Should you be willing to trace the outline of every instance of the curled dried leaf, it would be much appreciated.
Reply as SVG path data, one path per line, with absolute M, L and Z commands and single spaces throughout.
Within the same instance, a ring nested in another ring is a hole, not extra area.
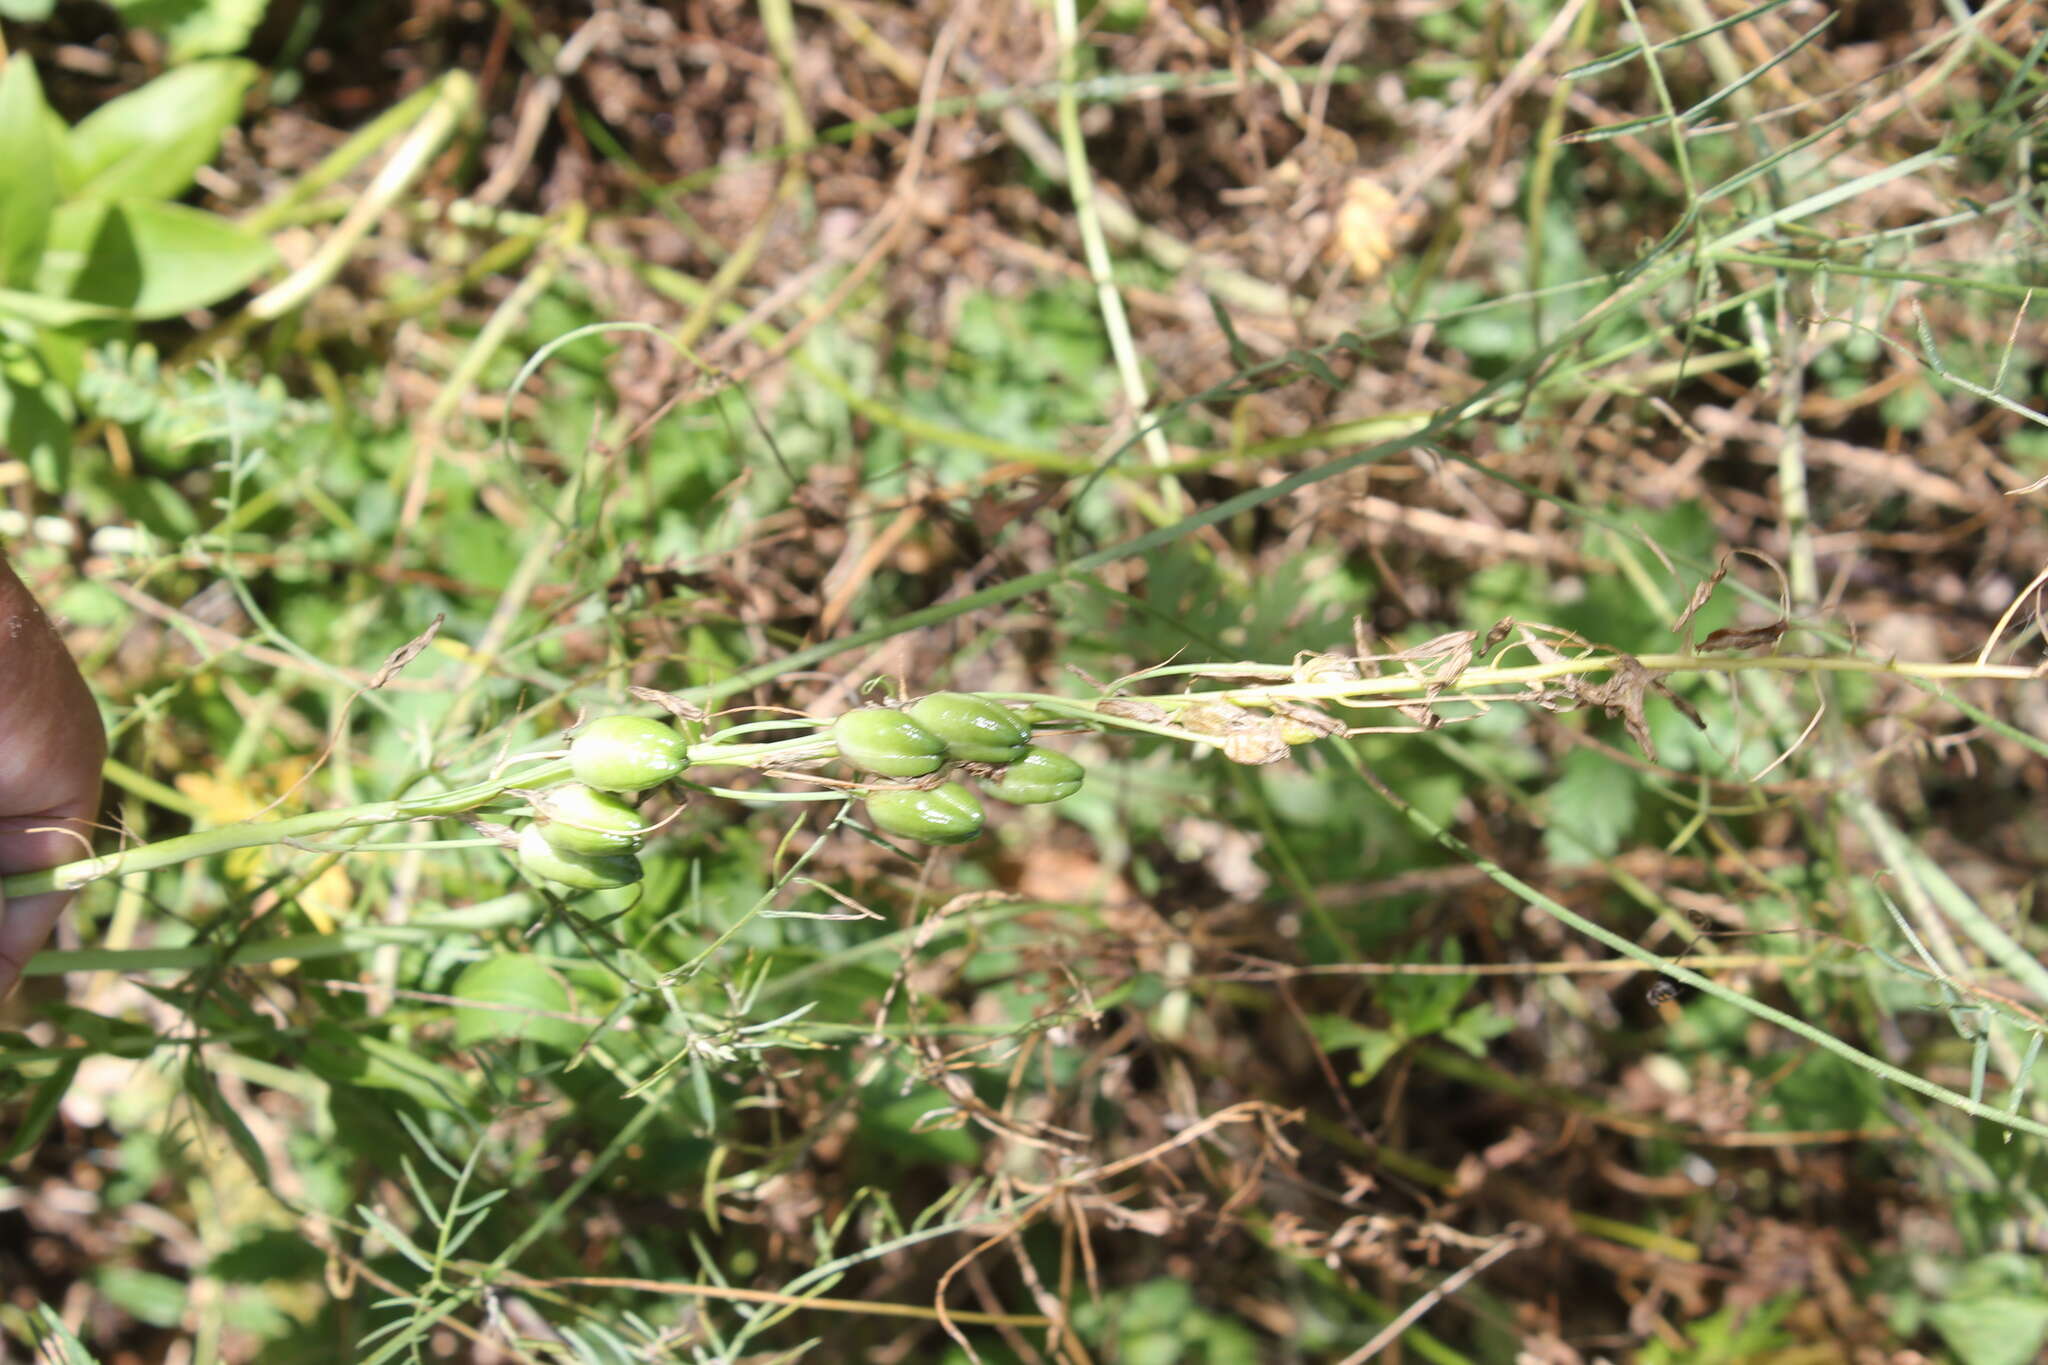
M 1574 696 L 1583 704 L 1600 708 L 1611 718 L 1620 719 L 1645 756 L 1654 763 L 1656 756 L 1644 714 L 1645 697 L 1653 678 L 1649 671 L 1632 656 L 1618 655 L 1607 682 L 1595 684 L 1578 677 L 1568 680 Z
M 1443 719 L 1428 702 L 1412 702 L 1397 705 L 1396 709 L 1399 713 L 1425 731 L 1430 731 L 1441 727 L 1444 723 Z
M 1473 661 L 1478 637 L 1476 632 L 1467 630 L 1445 633 L 1402 652 L 1394 657 L 1407 665 L 1412 676 L 1426 676 L 1415 664 L 1427 661 L 1436 661 L 1436 667 L 1427 673 L 1431 685 L 1428 694 L 1432 698 L 1445 688 L 1454 685 Z
M 1702 651 L 1715 650 L 1742 651 L 1773 646 L 1782 638 L 1788 628 L 1788 621 L 1780 619 L 1761 626 L 1742 628 L 1722 628 L 1709 633 L 1696 647 Z
M 1394 656 L 1399 661 L 1408 662 L 1436 659 L 1455 659 L 1461 655 L 1469 661 L 1477 634 L 1469 629 L 1442 634 L 1407 649 Z
M 1697 613 L 1711 598 L 1715 590 L 1729 572 L 1730 560 L 1725 555 L 1711 576 L 1696 587 L 1680 617 L 1671 626 L 1673 633 L 1681 633 Z
M 1647 726 L 1644 709 L 1647 694 L 1653 692 L 1669 701 L 1696 727 L 1703 730 L 1707 727 L 1695 707 L 1665 685 L 1660 674 L 1652 673 L 1631 655 L 1616 655 L 1609 680 L 1596 685 L 1578 677 L 1565 680 L 1574 698 L 1584 705 L 1600 707 L 1609 717 L 1621 720 L 1632 738 L 1650 761 L 1656 761 L 1656 755 Z
M 368 691 L 382 689 L 405 667 L 430 645 L 445 622 L 445 613 L 437 613 L 426 629 L 414 638 L 390 653 L 378 671 L 366 686 Z
M 705 710 L 672 694 L 646 687 L 630 686 L 629 693 L 635 698 L 660 707 L 679 720 L 700 723 L 706 719 L 708 714 Z

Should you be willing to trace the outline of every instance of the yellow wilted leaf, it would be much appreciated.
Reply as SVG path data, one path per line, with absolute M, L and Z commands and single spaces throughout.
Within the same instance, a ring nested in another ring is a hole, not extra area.
M 353 899 L 353 886 L 342 865 L 338 862 L 317 877 L 298 897 L 297 903 L 315 929 L 322 934 L 333 933 Z
M 174 777 L 174 786 L 200 808 L 206 825 L 216 826 L 236 823 L 256 817 L 267 804 L 266 800 L 242 778 L 217 776 L 209 773 L 185 772 Z M 258 847 L 233 850 L 226 855 L 225 866 L 229 876 L 237 880 L 246 880 L 256 875 L 263 861 L 264 850 Z
M 252 817 L 266 804 L 246 782 L 238 778 L 224 778 L 201 772 L 183 772 L 174 777 L 174 787 L 200 807 L 208 824 L 216 825 L 232 823 Z

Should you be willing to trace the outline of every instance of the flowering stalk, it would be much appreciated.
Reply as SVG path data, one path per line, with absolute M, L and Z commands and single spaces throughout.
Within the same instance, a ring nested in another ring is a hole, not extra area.
M 1660 691 L 1689 714 L 1690 707 L 1661 686 L 1660 678 L 1676 673 L 1859 673 L 1933 682 L 1967 680 L 2019 682 L 2043 678 L 2042 669 L 2008 665 L 1768 655 L 1598 653 L 1568 658 L 1539 645 L 1536 663 L 1513 667 L 1472 665 L 1475 638 L 1467 631 L 1392 656 L 1321 654 L 1283 665 L 1252 663 L 1164 665 L 1122 678 L 1092 699 L 1005 692 L 962 698 L 1014 708 L 1020 719 L 1038 724 L 1120 730 L 1221 749 L 1239 762 L 1274 762 L 1295 745 L 1356 732 L 1329 709 L 1393 708 L 1409 722 L 1399 728 L 1421 731 L 1445 722 L 1432 708 L 1450 700 L 1478 706 L 1510 701 L 1601 705 L 1639 729 L 1643 695 Z M 223 826 L 8 878 L 0 885 L 9 899 L 184 863 L 244 848 L 282 844 L 343 830 L 467 814 L 500 805 L 571 776 L 570 759 L 551 756 L 490 778 L 442 792 Z M 724 740 L 689 745 L 688 767 L 753 769 L 768 775 L 823 781 L 859 796 L 865 787 L 813 776 L 817 766 L 840 755 L 829 728 L 762 742 L 731 742 L 742 732 L 783 727 L 777 720 L 730 730 Z M 1167 694 L 1126 694 L 1137 683 L 1167 678 L 1236 684 Z M 741 793 L 684 782 L 686 786 L 762 802 L 812 798 L 814 794 Z

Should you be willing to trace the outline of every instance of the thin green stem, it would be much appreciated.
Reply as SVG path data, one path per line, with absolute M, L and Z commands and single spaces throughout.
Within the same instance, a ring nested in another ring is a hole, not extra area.
M 1144 421 L 1149 398 L 1129 322 L 1113 276 L 1112 265 L 1097 209 L 1093 174 L 1087 160 L 1074 81 L 1078 73 L 1079 36 L 1076 0 L 1054 0 L 1055 20 L 1060 46 L 1060 90 L 1057 105 L 1058 124 L 1068 172 L 1068 184 L 1090 274 L 1096 287 L 1098 304 L 1134 422 L 1143 428 L 1142 438 L 1151 464 L 1161 466 L 1171 463 L 1171 453 L 1157 424 Z M 1186 503 L 1177 482 L 1169 477 L 1161 480 L 1160 490 L 1166 515 L 1176 515 Z

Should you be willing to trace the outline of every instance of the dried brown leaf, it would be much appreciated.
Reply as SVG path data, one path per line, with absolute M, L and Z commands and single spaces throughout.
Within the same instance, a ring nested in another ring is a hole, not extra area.
M 405 644 L 392 651 L 378 671 L 366 684 L 366 690 L 378 690 L 384 686 L 431 644 L 446 619 L 445 613 L 437 613 L 433 620 L 423 632 Z
M 1715 590 L 1728 574 L 1731 558 L 1724 556 L 1711 576 L 1696 587 L 1686 607 L 1670 629 L 1674 634 L 1683 632 L 1688 624 L 1711 598 Z
M 703 709 L 674 695 L 655 689 L 632 685 L 628 691 L 634 698 L 659 706 L 676 719 L 692 722 L 702 722 L 708 715 Z
M 1762 626 L 1721 628 L 1710 633 L 1696 646 L 1699 651 L 1717 650 L 1742 651 L 1773 646 L 1783 637 L 1789 625 L 1786 620 L 1780 619 Z
M 1568 680 L 1573 694 L 1582 704 L 1600 707 L 1610 718 L 1620 719 L 1645 756 L 1654 763 L 1656 756 L 1644 714 L 1645 696 L 1654 680 L 1653 676 L 1639 661 L 1628 655 L 1617 655 L 1607 682 L 1595 684 L 1579 678 Z

